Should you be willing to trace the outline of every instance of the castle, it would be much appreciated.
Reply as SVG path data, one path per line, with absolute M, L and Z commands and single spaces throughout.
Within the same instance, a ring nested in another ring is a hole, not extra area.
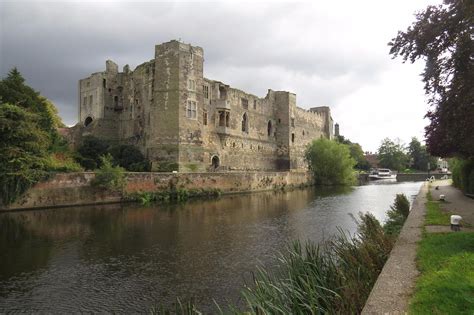
M 152 163 L 152 171 L 169 171 L 176 170 L 182 172 L 224 170 L 235 171 L 261 170 L 269 171 L 307 168 L 303 155 L 306 145 L 316 138 L 333 138 L 333 123 L 329 107 L 316 107 L 306 110 L 296 106 L 296 95 L 290 92 L 269 90 L 264 99 L 231 87 L 222 82 L 208 79 L 203 76 L 203 49 L 174 40 L 155 46 L 155 58 L 138 66 L 132 72 L 127 64 L 120 73 L 116 64 L 108 59 L 105 72 L 97 72 L 79 81 L 79 124 L 80 136 L 91 135 L 117 143 L 136 145 Z

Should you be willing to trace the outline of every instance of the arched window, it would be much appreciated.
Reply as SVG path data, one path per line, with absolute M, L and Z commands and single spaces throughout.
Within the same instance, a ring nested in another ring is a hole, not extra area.
M 242 132 L 244 132 L 248 133 L 248 118 L 247 113 L 244 113 L 243 117 L 242 118 Z
M 267 126 L 267 135 L 270 136 L 272 135 L 272 124 L 271 120 L 269 120 Z
M 93 119 L 89 116 L 85 119 L 84 124 L 85 128 L 86 127 L 92 123 Z

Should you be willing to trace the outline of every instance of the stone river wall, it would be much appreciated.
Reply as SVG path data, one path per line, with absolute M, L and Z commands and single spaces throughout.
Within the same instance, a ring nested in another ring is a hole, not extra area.
M 238 193 L 269 190 L 296 187 L 312 184 L 311 173 L 292 171 L 290 172 L 244 172 L 200 173 L 126 173 L 127 182 L 124 192 L 111 192 L 91 187 L 90 183 L 95 176 L 94 172 L 66 173 L 57 174 L 48 181 L 39 183 L 33 187 L 19 200 L 7 207 L 0 205 L 0 211 L 69 206 L 108 203 L 115 203 L 123 201 L 125 194 L 140 191 L 166 191 L 172 188 L 190 189 L 202 189 L 206 190 L 219 189 L 223 194 L 230 193 Z

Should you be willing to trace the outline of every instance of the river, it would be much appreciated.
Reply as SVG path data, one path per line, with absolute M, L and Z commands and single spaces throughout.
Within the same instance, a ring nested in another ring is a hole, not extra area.
M 182 300 L 193 298 L 201 310 L 214 311 L 214 300 L 221 305 L 242 303 L 239 292 L 244 282 L 249 280 L 257 264 L 272 265 L 275 253 L 282 250 L 289 241 L 297 239 L 319 242 L 337 232 L 338 227 L 351 232 L 355 231 L 356 225 L 353 218 L 360 211 L 373 213 L 379 220 L 385 220 L 385 214 L 397 193 L 405 193 L 411 202 L 423 183 L 417 182 L 383 184 L 377 183 L 343 189 L 331 189 L 311 188 L 286 192 L 270 192 L 225 196 L 215 200 L 196 200 L 181 204 L 143 206 L 135 204 L 110 205 L 14 212 L 0 214 L 0 313 L 17 311 L 62 313 L 67 312 L 145 312 L 155 305 L 169 305 L 178 297 Z

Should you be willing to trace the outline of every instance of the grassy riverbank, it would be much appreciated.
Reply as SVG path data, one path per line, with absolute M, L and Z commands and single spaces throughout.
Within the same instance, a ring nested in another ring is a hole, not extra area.
M 471 314 L 474 307 L 474 233 L 465 232 L 449 233 L 428 233 L 424 230 L 423 237 L 417 249 L 417 267 L 421 274 L 416 283 L 415 291 L 410 301 L 410 313 L 415 314 Z M 451 213 L 442 208 L 443 202 L 434 201 L 428 190 L 426 208 L 425 225 L 449 225 Z
M 413 314 L 471 314 L 474 307 L 474 233 L 463 232 L 446 234 L 445 233 L 433 234 L 425 234 L 418 248 L 417 263 L 419 269 L 421 273 L 416 285 L 415 293 L 411 300 L 410 311 Z

